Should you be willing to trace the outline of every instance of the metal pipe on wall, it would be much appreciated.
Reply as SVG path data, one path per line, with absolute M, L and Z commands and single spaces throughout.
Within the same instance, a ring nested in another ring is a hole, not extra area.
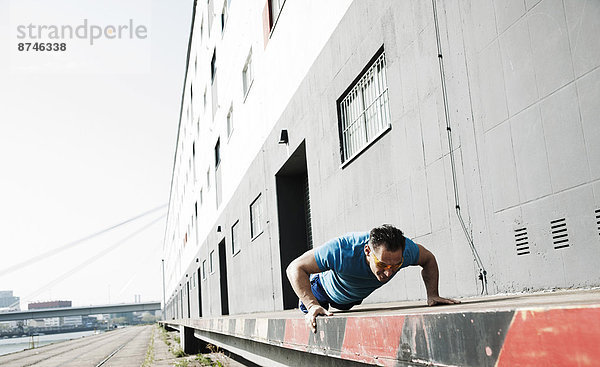
M 449 153 L 451 164 L 452 175 L 455 203 L 455 210 L 460 223 L 471 250 L 474 259 L 479 269 L 478 281 L 480 279 L 482 286 L 481 294 L 488 294 L 487 279 L 487 272 L 470 235 L 462 217 L 461 212 L 458 187 L 456 175 L 456 168 L 452 136 L 449 113 L 444 67 L 440 36 L 437 7 L 436 0 L 432 0 L 434 21 L 436 36 L 438 59 L 439 66 L 445 118 L 449 149 Z

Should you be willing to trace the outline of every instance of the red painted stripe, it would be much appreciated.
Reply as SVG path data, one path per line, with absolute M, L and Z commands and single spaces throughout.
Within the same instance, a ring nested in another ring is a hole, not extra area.
M 341 357 L 345 359 L 355 360 L 367 363 L 387 365 L 396 365 L 397 354 L 400 342 L 404 321 L 404 316 L 388 316 L 386 317 L 350 317 L 347 319 Z
M 286 321 L 284 339 L 284 346 L 294 349 L 299 350 L 306 350 L 308 346 L 309 342 L 310 332 L 311 332 L 309 327 L 304 319 L 287 319 Z
M 520 311 L 515 314 L 512 324 L 508 332 L 496 366 L 597 366 L 600 361 L 600 308 L 581 308 L 579 309 L 560 309 L 537 311 Z

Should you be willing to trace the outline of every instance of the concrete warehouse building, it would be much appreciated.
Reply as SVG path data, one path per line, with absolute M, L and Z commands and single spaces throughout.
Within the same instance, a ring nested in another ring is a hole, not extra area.
M 437 255 L 440 271 L 440 294 L 454 297 L 600 285 L 600 86 L 600 2 L 591 0 L 451 1 L 422 0 L 246 1 L 212 0 L 195 2 L 163 252 L 165 274 L 167 319 L 193 318 L 297 308 L 297 299 L 287 280 L 284 268 L 299 254 L 345 232 L 368 230 L 382 223 L 392 223 Z M 418 266 L 401 271 L 388 285 L 371 294 L 366 303 L 426 298 Z

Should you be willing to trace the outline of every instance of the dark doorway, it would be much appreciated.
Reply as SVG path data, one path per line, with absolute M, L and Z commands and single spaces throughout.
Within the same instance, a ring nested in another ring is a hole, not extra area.
M 186 284 L 186 290 L 187 308 L 187 318 L 189 318 L 191 317 L 190 308 L 190 288 L 189 281 L 187 281 Z
M 202 280 L 201 275 L 201 268 L 198 268 L 196 272 L 198 281 L 197 283 L 198 299 L 198 317 L 201 318 L 202 316 L 202 297 L 201 284 Z
M 308 187 L 308 180 L 305 143 L 303 142 L 289 158 L 276 175 L 277 201 L 279 226 L 281 273 L 283 290 L 283 303 L 284 309 L 292 309 L 298 307 L 298 299 L 286 275 L 286 268 L 293 260 L 308 250 L 312 248 L 312 239 L 310 197 Z
M 226 253 L 225 238 L 219 244 L 219 270 L 220 276 L 221 310 L 221 315 L 229 315 L 228 295 L 227 276 Z

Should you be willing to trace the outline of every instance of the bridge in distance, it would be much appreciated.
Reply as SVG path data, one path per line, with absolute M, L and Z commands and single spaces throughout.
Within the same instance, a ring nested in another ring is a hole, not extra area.
M 115 304 L 116 305 L 103 305 L 79 307 L 72 307 L 34 310 L 0 313 L 0 322 L 7 321 L 48 318 L 70 316 L 80 316 L 102 314 L 106 314 L 132 312 L 155 311 L 161 309 L 161 302 L 147 302 L 145 303 Z

